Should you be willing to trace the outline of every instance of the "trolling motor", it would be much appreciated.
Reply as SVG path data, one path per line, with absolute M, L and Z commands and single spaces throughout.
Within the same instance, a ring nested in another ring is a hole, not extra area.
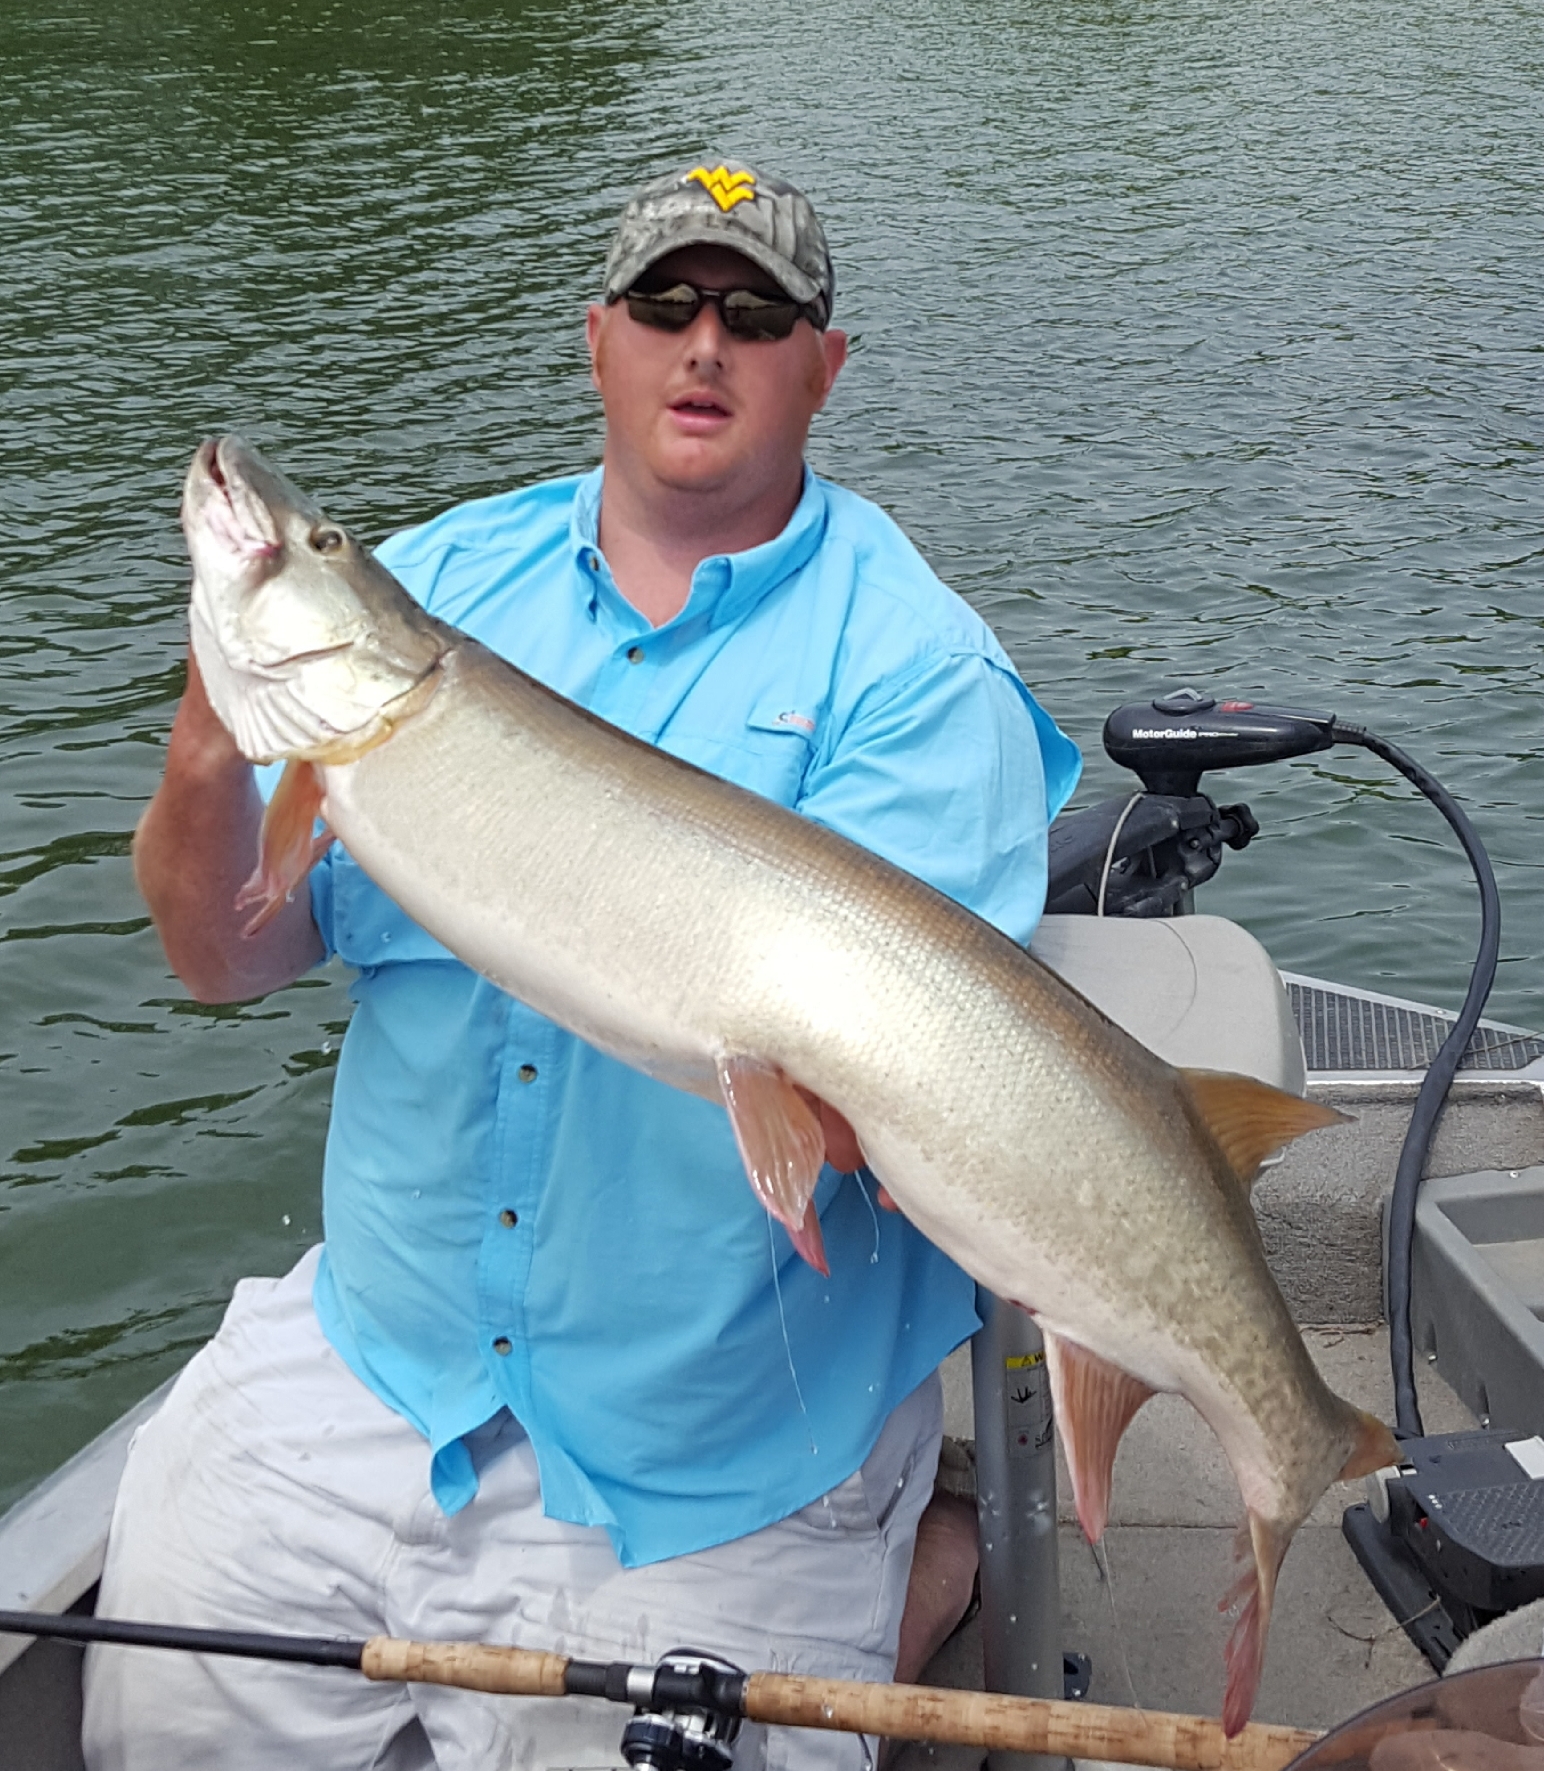
M 1329 748 L 1342 740 L 1333 715 L 1215 698 L 1186 687 L 1156 700 L 1119 707 L 1106 721 L 1103 737 L 1110 758 L 1138 775 L 1144 792 L 1111 800 L 1058 821 L 1050 830 L 1047 913 L 1155 917 L 1187 913 L 1196 887 L 1210 879 L 1220 867 L 1224 848 L 1243 850 L 1260 829 L 1247 804 L 1218 806 L 1199 786 L 1202 773 L 1285 760 Z

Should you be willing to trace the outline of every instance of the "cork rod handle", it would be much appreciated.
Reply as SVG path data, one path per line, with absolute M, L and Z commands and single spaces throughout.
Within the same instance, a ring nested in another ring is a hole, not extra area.
M 747 1719 L 767 1723 L 1159 1767 L 1172 1771 L 1281 1771 L 1320 1737 L 1314 1732 L 1279 1725 L 1251 1724 L 1229 1741 L 1218 1721 L 1205 1717 L 928 1687 L 807 1678 L 759 1672 L 747 1677 L 744 1711 Z M 371 1679 L 436 1683 L 508 1695 L 565 1696 L 568 1658 L 550 1653 L 469 1643 L 435 1644 L 376 1637 L 365 1644 L 360 1666 Z
M 566 1694 L 567 1657 L 551 1653 L 470 1643 L 426 1643 L 376 1636 L 365 1643 L 360 1668 L 372 1680 L 431 1683 L 506 1695 L 560 1697 Z
M 746 1717 L 767 1723 L 846 1730 L 894 1738 L 1162 1767 L 1172 1771 L 1280 1771 L 1319 1738 L 1315 1732 L 1277 1725 L 1250 1724 L 1229 1741 L 1216 1719 L 1181 1714 L 1142 1711 L 1078 1702 L 1034 1699 L 930 1687 L 878 1684 L 755 1673 L 748 1678 Z

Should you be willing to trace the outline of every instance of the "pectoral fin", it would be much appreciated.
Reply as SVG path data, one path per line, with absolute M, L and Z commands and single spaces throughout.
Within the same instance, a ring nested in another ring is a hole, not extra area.
M 1114 1461 L 1122 1434 L 1140 1408 L 1155 1393 L 1149 1386 L 1073 1341 L 1043 1330 L 1055 1413 L 1072 1478 L 1078 1519 L 1090 1542 L 1098 1542 L 1107 1523 Z
M 263 815 L 258 864 L 234 900 L 237 910 L 256 905 L 256 913 L 242 930 L 249 937 L 271 920 L 298 887 L 334 838 L 325 825 L 320 835 L 314 832 L 325 794 L 320 770 L 310 762 L 292 761 L 287 764 L 277 788 Z
M 718 1059 L 718 1080 L 751 1187 L 765 1208 L 783 1224 L 800 1255 L 822 1274 L 830 1273 L 812 1197 L 825 1156 L 825 1139 L 819 1119 L 788 1077 L 776 1066 L 743 1055 Z
M 1180 1072 L 1197 1111 L 1241 1181 L 1247 1186 L 1252 1183 L 1265 1159 L 1298 1137 L 1320 1127 L 1349 1122 L 1350 1116 L 1322 1103 L 1302 1098 L 1243 1075 L 1185 1068 Z

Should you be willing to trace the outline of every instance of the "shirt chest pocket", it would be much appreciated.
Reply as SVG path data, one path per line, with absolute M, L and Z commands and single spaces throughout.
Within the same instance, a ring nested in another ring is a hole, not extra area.
M 337 954 L 349 965 L 361 968 L 420 960 L 445 960 L 453 957 L 446 948 L 411 919 L 339 846 L 332 851 L 333 931 Z
M 752 714 L 738 729 L 700 730 L 686 724 L 668 729 L 659 739 L 660 746 L 678 757 L 788 808 L 798 805 L 814 751 L 815 718 L 803 709 L 780 702 Z

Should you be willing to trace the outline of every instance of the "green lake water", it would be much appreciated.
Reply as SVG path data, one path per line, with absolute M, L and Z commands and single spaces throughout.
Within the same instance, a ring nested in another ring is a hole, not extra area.
M 275 0 L 0 0 L 0 1507 L 168 1373 L 212 1328 L 236 1277 L 280 1270 L 318 1235 L 318 1171 L 331 1063 L 349 1010 L 344 980 L 324 973 L 255 1006 L 198 1008 L 171 978 L 131 881 L 128 836 L 153 785 L 181 677 L 187 571 L 175 506 L 184 463 L 202 435 L 238 428 L 368 538 L 466 497 L 591 463 L 600 437 L 581 339 L 614 211 L 634 184 L 691 156 L 740 157 L 792 175 L 816 196 L 832 238 L 853 358 L 812 446 L 816 466 L 882 502 L 998 630 L 1026 678 L 1090 755 L 1084 800 L 1126 785 L 1097 746 L 1110 707 L 1184 683 L 1330 708 L 1404 743 L 1464 799 L 1495 859 L 1508 921 L 1492 1016 L 1544 1027 L 1544 772 L 1537 757 L 1544 612 L 1544 4 L 1251 0 L 841 0 L 712 5 Z M 1456 1007 L 1475 942 L 1474 892 L 1439 819 L 1357 752 L 1217 781 L 1253 804 L 1266 832 L 1201 899 L 1252 928 L 1286 967 Z

